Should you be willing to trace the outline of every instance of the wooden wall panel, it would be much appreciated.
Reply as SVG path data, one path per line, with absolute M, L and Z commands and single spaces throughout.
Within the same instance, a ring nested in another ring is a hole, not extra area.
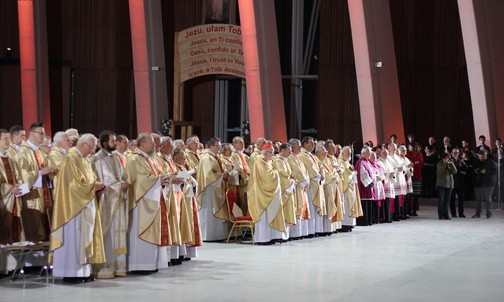
M 0 3 L 0 128 L 5 128 L 8 130 L 13 125 L 18 124 L 22 124 L 21 85 L 19 55 L 19 38 L 18 23 L 17 0 L 1 0 Z M 11 58 L 6 58 L 5 50 L 9 46 L 12 50 Z
M 434 136 L 440 144 L 443 136 L 449 136 L 455 145 L 460 144 L 461 138 L 474 138 L 474 131 L 467 72 L 458 9 L 456 0 L 437 1 L 433 0 L 418 1 L 412 0 L 390 0 L 395 49 L 397 58 L 399 82 L 405 127 L 406 132 L 415 133 L 418 142 L 425 144 L 429 136 Z
M 318 139 L 333 138 L 337 143 L 344 144 L 362 140 L 362 133 L 354 59 L 347 0 L 322 0 L 320 11 L 320 52 L 317 115 Z
M 12 125 L 22 125 L 22 114 L 21 91 L 21 86 L 20 65 L 0 65 L 0 127 L 9 130 Z
M 199 25 L 203 23 L 203 0 L 192 1 L 176 0 L 162 0 L 165 50 L 167 74 L 167 80 L 168 96 L 173 97 L 173 78 L 174 38 L 174 33 L 193 26 Z M 214 109 L 214 76 L 209 76 L 189 80 L 185 82 L 184 92 L 184 117 L 185 121 L 193 122 L 195 126 L 195 134 L 199 135 L 202 140 L 214 135 L 214 119 L 213 115 Z M 173 117 L 173 104 L 169 104 L 169 115 Z
M 133 77 L 130 25 L 128 1 L 117 0 L 103 1 L 98 0 L 82 1 L 71 1 L 59 0 L 47 2 L 49 58 L 54 65 L 62 65 L 62 72 L 53 72 L 51 78 L 51 87 L 61 87 L 54 92 L 51 88 L 51 101 L 61 104 L 73 101 L 73 124 L 69 123 L 70 104 L 57 114 L 62 121 L 54 121 L 63 128 L 74 127 L 83 133 L 88 132 L 98 134 L 103 130 L 112 130 L 136 137 L 136 124 Z M 74 96 L 70 100 L 71 84 L 69 68 L 75 76 L 73 80 Z

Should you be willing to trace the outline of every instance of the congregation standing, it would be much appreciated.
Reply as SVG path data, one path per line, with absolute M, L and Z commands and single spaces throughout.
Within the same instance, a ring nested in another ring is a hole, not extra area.
M 50 253 L 54 276 L 73 283 L 90 282 L 97 278 L 123 277 L 129 274 L 148 275 L 196 257 L 203 242 L 222 241 L 228 237 L 230 224 L 237 216 L 255 222 L 253 235 L 245 232 L 238 235 L 260 245 L 267 245 L 330 235 L 340 232 L 350 232 L 356 227 L 403 220 L 418 215 L 419 197 L 433 194 L 437 190 L 439 219 L 450 219 L 449 214 L 465 217 L 463 206 L 472 174 L 478 205 L 474 217 L 480 217 L 484 203 L 487 218 L 491 218 L 491 201 L 497 167 L 493 159 L 502 157 L 502 143 L 493 151 L 482 142 L 476 151 L 452 147 L 449 138 L 443 138 L 443 147 L 436 147 L 434 138 L 430 138 L 424 153 L 412 134 L 405 145 L 397 144 L 395 135 L 387 143 L 373 147 L 372 142 L 367 142 L 354 159 L 352 146 L 341 146 L 330 140 L 318 141 L 308 136 L 282 143 L 259 137 L 248 150 L 242 137 L 234 137 L 231 143 L 223 143 L 216 137 L 206 139 L 204 146 L 196 135 L 184 141 L 155 133 L 141 133 L 134 139 L 106 130 L 97 137 L 90 133 L 79 135 L 75 128 L 55 133 L 52 143 L 47 138 L 43 123 L 33 123 L 27 133 L 21 126 L 13 126 L 10 131 L 0 129 L 1 187 L 4 206 L 1 210 L 0 243 L 7 244 L 20 241 L 50 241 Z M 231 197 L 235 206 L 229 209 Z M 37 266 L 37 258 L 31 263 Z

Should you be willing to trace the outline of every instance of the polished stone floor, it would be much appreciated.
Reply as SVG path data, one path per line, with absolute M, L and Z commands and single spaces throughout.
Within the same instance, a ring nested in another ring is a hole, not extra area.
M 27 278 L 27 287 L 23 289 L 20 281 L 0 280 L 0 301 L 73 301 L 224 301 L 484 301 L 504 301 L 504 210 L 494 210 L 492 219 L 453 218 L 449 221 L 438 220 L 436 208 L 432 206 L 423 206 L 419 216 L 404 221 L 365 227 L 357 227 L 353 232 L 268 246 L 253 246 L 249 244 L 208 243 L 200 249 L 198 258 L 150 276 L 132 276 L 77 285 L 64 285 L 58 280 L 53 284 L 46 286 L 41 280 L 34 277 Z M 469 209 L 466 214 L 470 216 L 475 210 Z

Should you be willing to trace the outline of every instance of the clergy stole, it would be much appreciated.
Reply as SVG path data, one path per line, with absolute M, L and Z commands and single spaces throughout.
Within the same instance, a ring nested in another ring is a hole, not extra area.
M 313 199 L 312 201 L 314 205 L 317 209 L 317 213 L 321 216 L 323 216 L 327 215 L 327 211 L 325 201 L 325 197 L 323 193 L 323 186 L 321 183 L 320 178 L 319 176 L 318 184 L 315 190 L 310 184 L 310 190 L 312 194 Z M 315 157 L 312 153 L 308 152 L 306 152 L 313 163 L 314 167 L 317 167 L 318 172 L 320 176 L 322 176 L 322 172 L 319 166 L 318 162 L 318 158 Z M 317 178 L 315 177 L 314 177 L 310 179 L 310 182 L 315 179 Z
M 300 190 L 303 191 L 299 194 L 296 194 L 298 215 L 301 220 L 306 220 L 310 219 L 310 211 L 309 211 L 307 195 L 308 185 L 307 185 Z M 297 166 L 301 169 L 305 169 L 303 163 L 299 160 L 298 155 L 290 155 L 296 160 Z M 301 201 L 299 201 L 299 197 L 301 197 Z
M 167 206 L 169 220 L 169 224 L 172 241 L 172 244 L 179 245 L 185 243 L 183 239 L 183 234 L 187 236 L 187 232 L 182 232 L 181 218 L 182 214 L 181 210 L 182 202 L 184 198 L 182 190 L 177 190 L 178 185 L 171 185 L 169 189 L 165 186 L 165 195 L 167 192 L 168 208 Z M 166 163 L 171 173 L 177 173 L 177 169 L 174 165 L 173 162 L 162 157 L 162 158 Z
M 167 246 L 171 244 L 171 241 L 169 232 L 168 217 L 168 213 L 165 200 L 164 195 L 162 191 L 160 191 L 160 198 L 161 232 L 161 246 Z M 146 160 L 153 173 L 155 176 L 159 176 L 158 171 L 154 166 L 154 165 L 150 158 L 146 157 Z
M 13 204 L 11 212 L 12 213 L 11 234 L 12 242 L 17 242 L 21 241 L 21 234 L 22 230 L 21 223 L 20 208 L 18 205 L 18 197 L 13 196 Z M 8 157 L 1 157 L 2 162 L 5 169 L 6 174 L 7 178 L 7 182 L 11 185 L 15 187 L 16 183 L 14 176 L 14 173 L 10 165 Z
M 46 210 L 52 207 L 52 201 L 51 194 L 49 188 L 52 187 L 50 180 L 46 175 L 42 175 L 42 186 L 44 202 L 45 208 Z M 40 150 L 33 150 L 34 154 L 39 170 L 43 168 L 43 161 L 40 152 Z M 51 217 L 49 217 L 49 221 L 51 221 Z

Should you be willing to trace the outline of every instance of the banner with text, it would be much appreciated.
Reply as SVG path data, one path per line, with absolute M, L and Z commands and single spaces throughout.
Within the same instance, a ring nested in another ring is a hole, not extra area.
M 227 74 L 243 78 L 245 77 L 243 53 L 241 30 L 240 26 L 225 24 L 209 24 L 194 27 L 178 32 L 177 44 L 175 49 L 178 53 L 180 78 L 180 82 L 200 76 L 211 74 Z

